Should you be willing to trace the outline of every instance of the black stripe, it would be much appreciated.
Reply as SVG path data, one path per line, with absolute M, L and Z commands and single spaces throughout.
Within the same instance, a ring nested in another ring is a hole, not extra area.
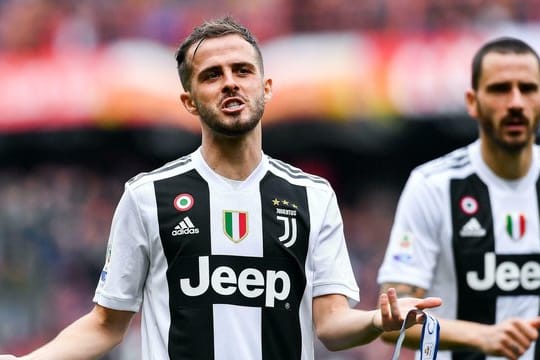
M 196 258 L 209 255 L 211 251 L 210 242 L 209 190 L 208 185 L 194 169 L 184 174 L 155 182 L 155 189 L 159 226 L 162 245 L 164 250 L 168 265 L 167 278 L 169 289 L 169 303 L 171 322 L 169 333 L 169 355 L 171 359 L 180 360 L 214 360 L 212 304 L 206 303 L 186 304 L 182 302 L 182 292 L 180 288 L 179 274 L 188 271 L 190 278 L 198 277 L 198 266 L 192 266 L 188 268 L 182 267 L 186 258 Z M 178 211 L 172 203 L 177 194 L 188 193 L 194 198 L 194 205 L 187 211 Z M 190 219 L 198 232 L 179 235 L 173 235 L 173 228 L 187 217 Z M 179 166 L 178 162 L 172 166 Z
M 291 270 L 289 274 L 291 281 L 291 293 L 285 305 L 273 308 L 263 307 L 262 312 L 262 360 L 288 359 L 293 360 L 300 359 L 302 344 L 299 314 L 299 307 L 305 288 L 306 281 L 305 274 L 305 263 L 309 244 L 310 218 L 306 191 L 305 187 L 293 185 L 269 172 L 261 182 L 261 201 L 263 221 L 263 249 L 265 262 L 271 259 L 292 259 L 296 269 Z M 285 232 L 286 221 L 291 226 L 292 222 L 296 222 L 297 234 L 296 241 L 289 247 L 284 246 L 292 237 L 280 241 L 279 239 Z M 278 216 L 282 217 L 281 221 Z
M 484 263 L 484 254 L 488 252 L 494 252 L 495 246 L 492 214 L 488 188 L 477 175 L 473 174 L 464 179 L 455 179 L 451 181 L 450 187 L 453 234 L 453 251 L 456 270 L 457 292 L 457 318 L 487 324 L 494 324 L 496 319 L 496 296 L 483 296 L 474 291 L 467 285 L 466 274 L 472 267 Z M 485 355 L 480 353 L 465 351 L 459 351 L 452 354 L 452 360 L 480 360 L 485 359 Z M 476 200 L 478 211 L 473 214 L 467 214 L 460 205 L 461 201 L 465 196 L 469 196 Z M 476 234 L 469 234 L 469 236 L 461 236 L 460 232 L 474 217 L 481 225 Z M 481 236 L 481 229 L 485 230 L 485 235 Z

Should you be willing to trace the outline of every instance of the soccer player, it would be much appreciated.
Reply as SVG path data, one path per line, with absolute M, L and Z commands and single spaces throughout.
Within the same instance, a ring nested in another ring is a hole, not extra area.
M 488 359 L 498 356 L 514 359 L 540 359 L 540 347 L 537 343 L 540 305 L 540 149 L 535 143 L 540 113 L 540 61 L 538 55 L 529 45 L 518 39 L 503 37 L 488 42 L 479 49 L 472 62 L 472 88 L 465 93 L 468 114 L 478 122 L 479 139 L 467 146 L 416 168 L 412 172 L 400 197 L 387 251 L 377 278 L 383 292 L 392 287 L 402 296 L 424 297 L 428 294 L 436 294 L 444 299 L 444 305 L 432 312 L 440 318 L 441 331 L 439 360 Z M 406 345 L 417 346 L 419 332 L 412 328 L 407 331 Z M 387 333 L 382 338 L 389 341 L 395 338 L 395 334 Z
M 178 70 L 184 91 L 179 98 L 187 111 L 201 119 L 202 145 L 198 150 L 151 172 L 141 174 L 128 181 L 114 215 L 105 264 L 94 298 L 96 304 L 92 311 L 69 326 L 50 342 L 22 359 L 93 359 L 107 352 L 120 342 L 134 313 L 142 309 L 142 359 L 232 359 L 239 360 L 314 359 L 313 331 L 330 350 L 339 350 L 370 342 L 386 330 L 400 329 L 408 310 L 440 306 L 441 298 L 398 299 L 393 288 L 380 296 L 380 310 L 363 311 L 349 307 L 358 299 L 358 291 L 348 256 L 336 197 L 328 182 L 266 155 L 261 151 L 261 120 L 265 105 L 272 97 L 272 81 L 264 77 L 262 56 L 256 41 L 246 28 L 227 17 L 202 24 L 183 42 L 177 53 Z M 413 313 L 410 325 L 423 323 L 425 315 Z

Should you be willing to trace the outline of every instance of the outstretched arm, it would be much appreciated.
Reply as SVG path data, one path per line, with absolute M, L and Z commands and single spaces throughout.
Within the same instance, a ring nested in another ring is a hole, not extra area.
M 43 359 L 68 360 L 78 360 L 97 359 L 109 351 L 121 341 L 127 329 L 134 314 L 133 312 L 113 310 L 97 305 L 90 312 L 73 323 L 60 332 L 56 338 L 30 354 L 17 359 L 26 360 L 39 360 Z M 17 358 L 10 355 L 0 355 L 0 360 L 12 360 Z
M 481 352 L 487 355 L 496 356 L 502 356 L 512 360 L 518 359 L 531 345 L 538 337 L 538 328 L 540 328 L 540 317 L 532 319 L 509 319 L 494 325 L 488 325 L 467 321 L 447 319 L 439 319 L 441 329 L 439 346 L 440 350 L 449 350 L 468 349 Z M 388 283 L 381 287 L 382 294 L 392 287 L 398 290 L 398 296 L 408 296 L 421 297 L 425 296 L 425 290 L 405 284 Z M 418 350 L 421 334 L 418 326 L 407 329 L 404 346 Z M 393 343 L 397 338 L 399 332 L 387 332 L 382 335 L 382 340 Z
M 396 330 L 400 329 L 405 317 L 410 310 L 437 307 L 442 303 L 440 298 L 430 298 L 422 299 L 414 298 L 398 299 L 394 289 L 390 289 L 379 297 L 379 310 L 366 311 L 355 309 L 351 309 L 345 296 L 336 294 L 325 295 L 313 299 L 313 314 L 317 335 L 323 344 L 331 351 L 341 350 L 369 343 L 386 331 Z M 423 316 L 416 315 L 407 321 L 408 326 L 424 322 Z

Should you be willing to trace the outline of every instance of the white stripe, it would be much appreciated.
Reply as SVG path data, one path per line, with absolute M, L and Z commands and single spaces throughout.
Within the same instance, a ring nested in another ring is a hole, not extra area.
M 214 360 L 221 360 L 239 359 L 244 360 L 258 360 L 262 359 L 262 339 L 260 335 L 262 326 L 261 308 L 222 304 L 213 304 L 214 333 Z M 236 342 L 235 336 L 242 335 L 241 342 L 244 346 L 230 346 Z M 241 317 L 242 321 L 238 321 Z
M 187 225 L 191 228 L 194 228 L 195 227 L 193 223 L 191 221 L 189 217 L 185 217 L 184 220 Z
M 232 215 L 232 236 L 235 241 L 240 239 L 239 220 L 239 213 L 237 212 L 233 212 Z

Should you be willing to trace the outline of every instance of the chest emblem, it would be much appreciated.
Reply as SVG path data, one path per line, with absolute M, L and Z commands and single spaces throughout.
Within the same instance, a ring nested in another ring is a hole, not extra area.
M 523 213 L 516 212 L 512 212 L 505 215 L 505 226 L 507 234 L 515 241 L 522 239 L 526 231 L 526 219 Z
M 462 197 L 459 203 L 460 207 L 463 212 L 464 213 L 468 215 L 473 215 L 477 213 L 479 208 L 478 201 L 472 196 L 466 196 Z
M 248 212 L 243 211 L 229 210 L 224 210 L 223 213 L 223 229 L 226 236 L 232 241 L 236 243 L 240 242 L 247 236 L 248 232 Z
M 283 234 L 278 237 L 279 241 L 286 247 L 291 247 L 296 242 L 297 238 L 297 205 L 286 200 L 278 200 L 277 198 L 272 201 L 276 211 L 276 219 L 283 223 Z
M 176 196 L 173 202 L 174 207 L 179 211 L 182 212 L 187 211 L 193 207 L 194 203 L 194 199 L 192 195 L 188 193 L 183 193 Z

